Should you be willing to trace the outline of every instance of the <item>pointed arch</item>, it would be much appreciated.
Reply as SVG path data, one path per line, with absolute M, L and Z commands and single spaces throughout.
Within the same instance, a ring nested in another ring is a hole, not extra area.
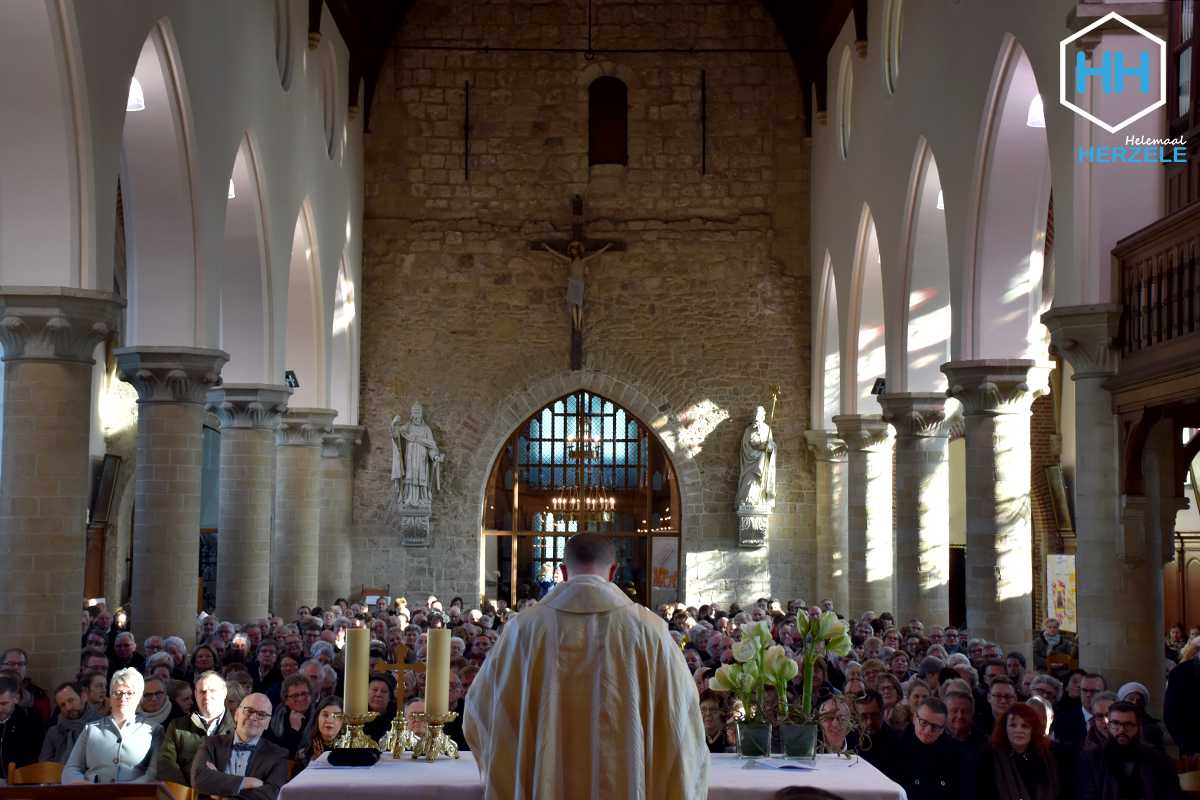
M 324 319 L 320 275 L 320 256 L 310 200 L 306 199 L 297 215 L 293 236 L 287 293 L 285 356 L 285 369 L 295 372 L 300 384 L 294 391 L 289 405 L 296 408 L 326 408 L 328 404 L 328 383 L 326 375 L 325 338 L 326 325 Z
M 901 257 L 903 280 L 897 316 L 904 334 L 900 339 L 899 363 L 889 371 L 897 385 L 888 391 L 942 391 L 948 384 L 939 366 L 951 359 L 952 306 L 949 279 L 949 250 L 945 214 L 945 200 L 936 160 L 927 140 L 921 136 L 914 157 L 906 202 Z
M 40 0 L 12 0 L 3 5 L 3 24 L 0 28 L 0 73 L 7 77 L 0 85 L 0 105 L 5 111 L 0 134 L 0 246 L 0 285 L 60 285 L 112 291 L 111 276 L 106 286 L 95 278 L 93 261 L 85 257 L 85 215 L 89 184 L 83 180 L 86 122 L 79 85 L 78 47 L 69 11 L 61 5 Z
M 813 418 L 820 420 L 820 429 L 834 430 L 833 417 L 841 413 L 842 372 L 841 343 L 836 282 L 830 254 L 827 249 L 824 258 L 818 292 L 815 321 L 816 349 L 817 357 L 814 361 L 812 412 Z
M 873 216 L 869 206 L 864 202 L 856 238 L 846 326 L 846 343 L 842 351 L 845 357 L 841 406 L 844 414 L 878 413 L 872 401 L 871 390 L 877 378 L 884 377 L 887 369 L 885 312 L 883 295 L 881 255 Z
M 338 73 L 336 54 L 330 41 L 326 39 L 320 44 L 320 78 L 319 87 L 323 140 L 327 156 L 332 159 L 337 149 L 337 136 L 340 102 L 337 77 Z
M 219 320 L 219 347 L 230 354 L 230 360 L 223 370 L 224 381 L 231 383 L 278 383 L 279 377 L 272 374 L 271 360 L 274 334 L 271 303 L 270 240 L 266 230 L 266 201 L 259 159 L 250 133 L 246 132 L 239 143 L 230 175 L 225 219 L 224 250 L 221 265 Z
M 1030 107 L 1041 94 L 1032 65 L 1018 41 L 1009 33 L 1004 39 L 995 66 L 980 132 L 974 181 L 968 207 L 965 277 L 959 358 L 1045 358 L 1047 337 L 1039 318 L 1044 305 L 1043 280 L 1045 238 L 1051 190 L 1049 152 L 1044 120 L 1041 127 L 1030 123 Z
M 122 195 L 128 281 L 128 298 L 126 344 L 133 346 L 146 344 L 192 346 L 205 343 L 204 318 L 197 305 L 203 295 L 204 277 L 197 246 L 193 125 L 186 83 L 169 21 L 163 18 L 153 26 L 143 45 L 133 76 L 141 90 L 145 108 L 126 111 L 123 131 L 120 177 Z

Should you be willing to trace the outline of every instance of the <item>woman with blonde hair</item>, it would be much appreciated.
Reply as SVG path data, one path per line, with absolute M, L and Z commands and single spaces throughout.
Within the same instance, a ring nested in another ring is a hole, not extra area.
M 155 757 L 162 739 L 162 727 L 138 720 L 137 712 L 144 690 L 144 679 L 136 669 L 127 668 L 115 671 L 110 682 L 111 711 L 109 715 L 84 726 L 72 749 L 62 774 L 62 783 L 141 783 L 154 781 L 156 773 Z

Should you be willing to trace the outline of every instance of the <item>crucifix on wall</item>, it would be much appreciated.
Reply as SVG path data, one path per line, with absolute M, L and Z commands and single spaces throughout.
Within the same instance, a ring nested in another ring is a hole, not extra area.
M 568 276 L 566 298 L 571 311 L 571 370 L 582 370 L 583 354 L 583 312 L 586 287 L 586 262 L 608 251 L 624 251 L 625 241 L 613 239 L 588 239 L 584 230 L 583 195 L 576 194 L 572 198 L 572 222 L 570 238 L 557 240 L 536 240 L 529 242 L 529 249 L 549 253 L 568 265 Z

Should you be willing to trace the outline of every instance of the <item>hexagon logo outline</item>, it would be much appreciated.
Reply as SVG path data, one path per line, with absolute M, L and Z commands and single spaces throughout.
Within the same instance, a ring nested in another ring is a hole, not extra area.
M 1113 11 L 1109 13 L 1070 36 L 1059 42 L 1059 103 L 1110 133 L 1116 133 L 1131 124 L 1166 104 L 1166 66 L 1167 50 L 1165 41 Z M 1120 23 L 1157 46 L 1159 53 L 1159 99 L 1150 105 L 1131 116 L 1113 125 L 1108 123 L 1068 100 L 1066 81 L 1067 46 L 1075 40 L 1113 20 Z

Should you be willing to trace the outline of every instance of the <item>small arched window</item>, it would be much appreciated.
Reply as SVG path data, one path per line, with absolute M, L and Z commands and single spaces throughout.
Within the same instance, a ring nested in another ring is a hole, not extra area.
M 628 165 L 628 90 L 626 84 L 619 79 L 611 76 L 602 76 L 593 81 L 589 87 L 589 166 L 600 164 Z

